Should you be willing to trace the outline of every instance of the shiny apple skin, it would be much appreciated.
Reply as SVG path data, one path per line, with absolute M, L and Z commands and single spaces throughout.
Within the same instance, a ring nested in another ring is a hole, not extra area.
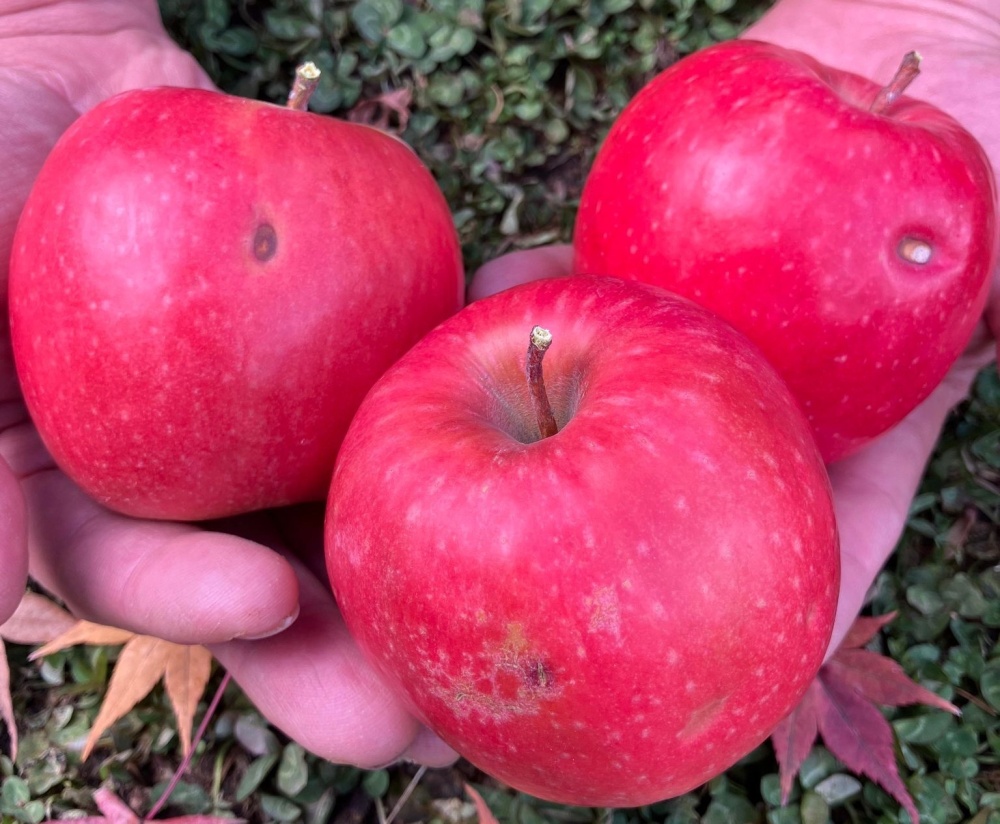
M 755 41 L 734 41 L 714 46 L 678 61 L 641 90 L 615 122 L 586 180 L 574 233 L 575 270 L 640 279 L 679 293 L 717 312 L 760 346 L 803 404 L 827 462 L 851 454 L 901 420 L 935 388 L 966 345 L 983 309 L 997 252 L 996 190 L 990 163 L 974 138 L 942 110 L 904 95 L 878 115 L 868 111 L 880 87 L 862 77 L 823 66 L 806 54 Z M 926 264 L 911 263 L 898 252 L 907 238 L 928 244 L 933 253 Z M 919 95 L 920 77 L 911 88 Z
M 475 302 L 430 333 L 381 378 L 357 412 L 338 459 L 326 512 L 327 563 L 334 592 L 348 626 L 376 666 L 426 724 L 475 765 L 517 789 L 557 802 L 597 806 L 634 806 L 681 794 L 720 773 L 759 744 L 798 701 L 820 666 L 830 637 L 839 584 L 838 544 L 827 475 L 803 415 L 782 381 L 747 340 L 702 308 L 657 288 L 620 279 L 579 277 L 538 281 Z M 554 336 L 542 366 L 560 432 L 540 440 L 523 373 L 529 330 L 538 323 Z
M 204 90 L 161 88 L 123 93 L 85 114 L 64 135 L 47 160 L 24 209 L 16 234 L 10 274 L 10 314 L 17 369 L 31 415 L 56 462 L 98 501 L 129 516 L 197 520 L 325 497 L 337 447 L 359 402 L 380 374 L 428 330 L 462 306 L 463 275 L 458 242 L 446 201 L 427 170 L 404 143 L 369 127 Z

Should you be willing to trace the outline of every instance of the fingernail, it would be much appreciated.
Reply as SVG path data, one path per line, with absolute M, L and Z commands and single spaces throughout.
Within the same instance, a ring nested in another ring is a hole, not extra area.
M 297 605 L 295 611 L 290 615 L 283 619 L 279 624 L 264 632 L 253 634 L 239 635 L 235 636 L 235 640 L 243 640 L 252 641 L 265 639 L 276 635 L 282 632 L 292 625 L 298 617 L 299 613 L 299 608 Z

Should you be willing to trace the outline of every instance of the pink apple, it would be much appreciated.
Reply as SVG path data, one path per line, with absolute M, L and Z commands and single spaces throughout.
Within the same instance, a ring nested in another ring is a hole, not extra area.
M 842 458 L 894 425 L 932 391 L 964 348 L 981 313 L 996 252 L 995 183 L 981 146 L 956 122 L 935 107 L 898 94 L 902 79 L 877 103 L 881 87 L 858 76 L 822 66 L 807 55 L 760 42 L 736 41 L 711 47 L 682 60 L 652 80 L 622 112 L 603 145 L 586 182 L 575 229 L 576 270 L 639 279 L 684 295 L 720 314 L 759 345 L 802 402 L 826 460 Z
M 381 378 L 358 410 L 338 458 L 327 508 L 327 563 L 339 607 L 360 645 L 423 721 L 474 764 L 520 790 L 563 803 L 608 806 L 640 805 L 685 792 L 724 770 L 760 743 L 797 702 L 821 665 L 830 635 L 838 591 L 839 557 L 828 479 L 806 421 L 789 391 L 753 345 L 706 310 L 655 287 L 611 278 L 576 277 L 538 281 L 477 301 L 432 331 Z M 552 333 L 541 379 L 559 431 L 542 439 L 524 371 L 529 334 L 536 324 Z
M 429 173 L 405 144 L 371 128 L 279 106 L 196 90 L 162 88 L 124 93 L 94 108 L 69 129 L 48 158 L 23 212 L 14 243 L 10 277 L 11 324 L 17 368 L 30 412 L 57 463 L 98 501 L 128 514 L 153 518 L 198 519 L 324 497 L 339 443 L 360 400 L 381 373 L 428 330 L 461 307 L 463 278 L 458 241 L 446 202 Z

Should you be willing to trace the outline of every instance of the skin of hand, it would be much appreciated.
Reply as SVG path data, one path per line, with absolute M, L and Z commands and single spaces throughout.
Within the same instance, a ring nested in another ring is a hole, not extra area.
M 24 590 L 27 574 L 64 600 L 77 616 L 177 642 L 207 644 L 270 721 L 310 750 L 331 760 L 373 767 L 404 757 L 434 766 L 452 762 L 455 753 L 427 731 L 408 712 L 368 666 L 346 631 L 326 582 L 322 562 L 322 505 L 297 507 L 218 524 L 216 531 L 180 524 L 142 521 L 121 516 L 99 507 L 55 467 L 27 415 L 14 370 L 5 305 L 0 350 L 0 611 L 0 622 L 12 612 Z M 46 155 L 64 130 L 81 114 L 108 96 L 132 88 L 165 85 L 213 88 L 192 57 L 174 45 L 163 30 L 155 0 L 0 0 L 0 144 L 5 148 L 0 183 L 0 293 L 5 295 L 12 235 L 25 198 Z
M 923 56 L 922 72 L 906 93 L 932 103 L 953 116 L 981 142 L 996 169 L 1000 163 L 1000 113 L 989 101 L 1000 100 L 1000 12 L 991 0 L 780 0 L 745 36 L 804 51 L 827 65 L 861 74 L 881 83 L 889 82 L 905 53 L 915 49 Z M 966 351 L 932 395 L 897 426 L 854 455 L 829 467 L 841 544 L 842 574 L 840 600 L 828 656 L 834 653 L 863 606 L 871 584 L 894 549 L 904 527 L 909 507 L 949 410 L 965 398 L 978 371 L 996 355 L 992 330 L 1000 330 L 1000 274 L 997 270 L 985 315 Z M 571 273 L 573 252 L 565 245 L 508 254 L 484 265 L 475 275 L 468 294 L 473 301 L 521 282 Z

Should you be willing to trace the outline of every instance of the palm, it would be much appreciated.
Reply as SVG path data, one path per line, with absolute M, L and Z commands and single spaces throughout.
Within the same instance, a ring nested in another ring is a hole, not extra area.
M 127 84 L 142 85 L 155 82 L 208 83 L 189 56 L 172 46 L 159 27 L 153 3 L 115 4 L 101 1 L 102 8 L 86 19 L 98 23 L 101 31 L 89 31 L 66 14 L 51 8 L 34 9 L 26 2 L 15 4 L 0 22 L 0 33 L 4 38 L 4 52 L 0 67 L 0 144 L 5 147 L 0 208 L 0 293 L 5 294 L 10 246 L 18 216 L 38 168 L 63 130 L 85 109 Z M 25 568 L 25 508 L 18 479 L 52 468 L 50 459 L 41 447 L 24 410 L 13 365 L 6 325 L 0 327 L 0 452 L 7 465 L 0 464 L 0 565 L 6 573 L 0 577 L 0 619 L 10 612 L 23 591 Z M 141 45 L 148 55 L 138 60 L 127 58 Z M 73 47 L 73 41 L 85 41 L 85 47 Z M 6 311 L 2 312 L 0 324 L 6 324 Z M 45 36 L 34 35 L 33 31 L 47 31 Z

